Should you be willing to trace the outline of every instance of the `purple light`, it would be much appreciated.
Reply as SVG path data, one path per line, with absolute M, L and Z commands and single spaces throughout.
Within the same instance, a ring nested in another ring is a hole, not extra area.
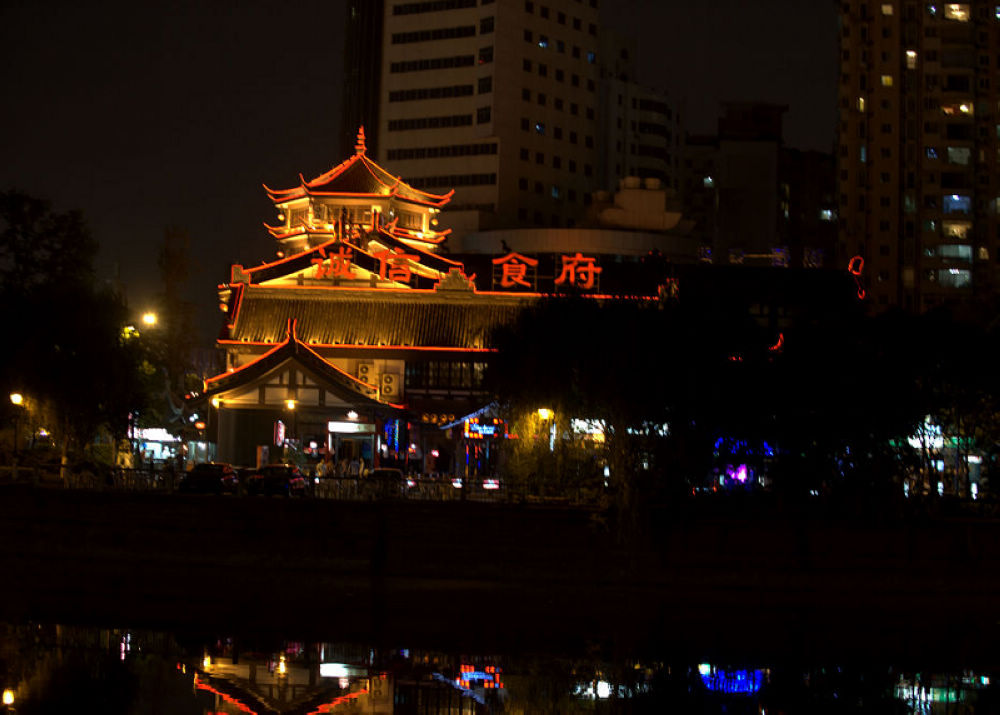
M 729 480 L 734 480 L 745 484 L 749 476 L 747 464 L 740 464 L 734 468 L 732 465 L 726 465 L 726 475 Z

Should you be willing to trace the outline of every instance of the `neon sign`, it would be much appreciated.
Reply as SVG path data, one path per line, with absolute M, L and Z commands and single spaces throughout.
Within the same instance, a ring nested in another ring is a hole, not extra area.
M 604 270 L 596 264 L 596 258 L 592 256 L 584 256 L 578 252 L 573 256 L 562 255 L 562 272 L 554 281 L 556 285 L 573 285 L 585 290 L 589 290 L 595 288 L 597 276 Z
M 379 276 L 383 279 L 397 282 L 408 283 L 412 275 L 410 261 L 417 261 L 420 257 L 415 254 L 408 254 L 398 248 L 374 253 L 374 257 L 380 262 Z
M 471 418 L 465 421 L 463 434 L 466 439 L 479 439 L 502 438 L 507 436 L 507 426 L 504 421 L 496 418 L 482 422 L 477 418 Z
M 508 288 L 519 286 L 529 288 L 533 288 L 535 269 L 538 264 L 537 260 L 519 254 L 514 251 L 505 256 L 493 259 L 492 263 L 500 268 L 501 274 L 499 283 L 501 287 Z M 532 269 L 532 282 L 526 280 L 529 268 Z
M 319 251 L 321 258 L 312 258 L 311 262 L 316 266 L 316 279 L 341 277 L 350 278 L 352 274 L 351 270 L 353 255 L 353 251 L 349 246 L 339 245 L 337 253 L 327 257 L 326 249 L 320 246 Z
M 860 277 L 862 273 L 864 265 L 864 259 L 861 255 L 856 255 L 850 259 L 848 266 L 848 272 L 854 276 L 858 292 L 858 298 L 863 300 L 865 298 L 866 292 L 862 285 Z
M 702 681 L 708 691 L 726 694 L 747 695 L 757 693 L 763 684 L 764 678 L 764 671 L 758 670 L 728 670 L 714 667 L 708 664 L 700 664 L 699 671 Z

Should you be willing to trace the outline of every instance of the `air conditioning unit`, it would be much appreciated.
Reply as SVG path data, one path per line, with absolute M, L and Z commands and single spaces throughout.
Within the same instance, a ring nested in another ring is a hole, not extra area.
M 396 373 L 382 373 L 381 378 L 381 396 L 384 398 L 391 398 L 398 397 L 400 393 L 400 387 L 399 382 L 400 376 Z
M 374 364 L 370 362 L 362 362 L 358 364 L 358 372 L 357 376 L 360 381 L 373 385 L 376 384 L 376 377 Z

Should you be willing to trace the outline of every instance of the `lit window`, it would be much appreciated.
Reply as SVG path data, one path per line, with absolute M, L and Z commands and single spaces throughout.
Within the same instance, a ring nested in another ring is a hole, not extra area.
M 545 134 L 545 124 L 543 123 L 536 123 L 534 128 L 535 128 L 536 133 L 543 135 Z
M 587 53 L 587 62 L 593 65 L 596 61 L 596 53 L 591 51 Z
M 916 69 L 917 65 L 917 52 L 913 50 L 906 50 L 906 65 L 908 69 Z
M 560 190 L 558 186 L 554 185 L 551 188 L 551 197 L 555 199 L 559 199 L 560 197 Z
M 538 42 L 538 47 L 544 49 L 548 48 L 549 44 L 548 38 L 544 35 L 540 35 Z
M 949 164 L 968 165 L 971 159 L 971 149 L 967 147 L 947 147 L 947 159 Z
M 820 212 L 820 220 L 823 221 L 830 222 L 836 220 L 836 214 L 834 210 L 828 209 L 821 209 Z
M 893 84 L 893 79 L 892 75 L 881 75 L 881 85 L 885 87 L 891 87 Z
M 953 20 L 963 22 L 968 22 L 970 18 L 970 4 L 949 3 L 944 5 L 944 15 L 945 19 Z
M 864 112 L 865 110 L 866 102 L 865 97 L 859 97 L 857 101 L 857 106 L 859 111 Z
M 943 258 L 967 262 L 972 262 L 972 246 L 960 244 L 946 244 L 938 247 L 938 255 Z
M 713 177 L 709 176 L 705 176 L 703 180 L 703 184 L 705 188 L 710 188 L 714 186 L 714 182 Z
M 966 240 L 971 229 L 972 223 L 965 221 L 943 221 L 942 224 L 943 233 L 944 237 Z
M 966 269 L 960 269 L 950 268 L 948 269 L 939 269 L 937 272 L 937 282 L 943 286 L 955 288 L 961 288 L 970 287 L 972 283 L 971 275 L 971 271 Z
M 937 12 L 937 7 L 934 5 L 928 5 L 927 8 L 928 13 L 932 16 L 936 16 Z
M 865 146 L 861 146 L 863 147 L 860 147 L 860 159 L 861 163 L 865 163 L 867 155 Z
M 927 147 L 925 150 L 925 154 L 927 158 L 932 159 L 938 159 L 938 154 L 936 148 L 932 147 Z
M 943 209 L 945 213 L 963 213 L 967 214 L 971 212 L 971 196 L 952 194 L 943 196 Z
M 997 20 L 1000 20 L 1000 5 L 997 5 L 995 9 L 995 16 Z
M 882 15 L 889 16 L 893 15 L 893 7 L 891 3 L 883 3 L 881 6 Z

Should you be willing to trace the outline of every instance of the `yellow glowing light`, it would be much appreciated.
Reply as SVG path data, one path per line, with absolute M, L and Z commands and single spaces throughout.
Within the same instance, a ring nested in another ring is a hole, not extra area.
M 353 410 L 350 410 L 347 414 L 347 418 L 350 420 L 357 420 L 359 416 L 357 412 Z
M 206 423 L 202 421 L 199 421 L 195 423 L 195 425 L 196 429 L 201 430 L 205 429 L 206 425 Z
M 14 393 L 10 393 L 10 400 L 12 404 L 19 406 L 23 404 L 23 394 L 16 392 L 12 392 Z
M 218 397 L 214 397 L 211 399 L 211 403 L 212 407 L 217 408 L 220 406 L 221 402 Z
M 286 404 L 287 409 L 291 410 L 295 410 L 296 403 L 294 399 L 288 399 L 285 404 Z
M 202 664 L 204 669 L 208 669 L 211 665 L 211 658 L 209 655 L 205 655 Z
M 538 417 L 543 420 L 547 420 L 552 418 L 553 414 L 552 410 L 547 408 L 539 408 L 537 411 Z
M 278 667 L 278 671 L 279 675 L 285 675 L 287 671 L 285 656 L 281 654 L 279 661 Z
M 2 699 L 3 705 L 8 706 L 12 705 L 14 702 L 14 691 L 10 689 L 4 689 Z
M 146 311 L 142 316 L 142 321 L 145 325 L 150 326 L 156 325 L 158 321 L 158 317 L 156 313 L 151 311 Z

